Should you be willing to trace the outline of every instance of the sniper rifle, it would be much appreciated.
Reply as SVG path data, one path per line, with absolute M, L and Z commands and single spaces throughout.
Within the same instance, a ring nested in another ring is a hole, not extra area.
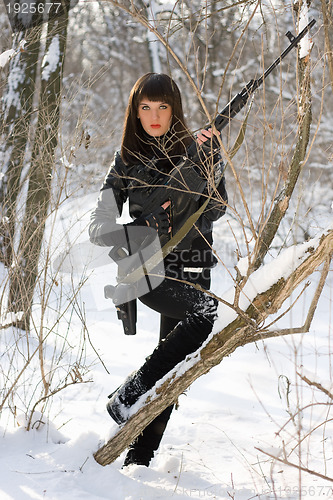
M 168 200 L 177 205 L 180 201 L 184 205 L 190 200 L 198 201 L 207 184 L 207 179 L 198 172 L 197 166 L 202 158 L 202 151 L 207 154 L 209 149 L 205 144 L 200 147 L 195 139 L 188 148 L 187 154 L 171 171 L 167 176 L 152 176 L 147 192 L 147 198 L 142 215 L 147 215 Z M 306 27 L 295 37 L 289 30 L 285 35 L 291 43 L 259 78 L 250 80 L 240 92 L 236 94 L 215 118 L 213 125 L 216 130 L 221 132 L 243 108 L 252 94 L 260 87 L 271 72 L 277 67 L 293 48 L 295 48 L 317 21 L 313 18 Z M 136 300 L 131 299 L 118 305 L 115 299 L 117 287 L 132 287 L 133 285 L 122 282 L 123 276 L 119 276 L 118 284 L 114 287 L 109 285 L 105 286 L 105 298 L 113 298 L 118 312 L 118 318 L 122 320 L 125 334 L 136 334 Z M 140 178 L 140 172 L 136 172 L 137 182 L 147 186 L 147 170 L 154 171 L 157 160 L 152 159 Z M 129 255 L 121 247 L 114 247 L 109 254 L 119 266 L 122 259 Z M 171 240 L 176 240 L 179 233 L 178 244 L 187 233 L 180 235 L 184 220 L 178 222 L 173 219 L 173 229 L 176 234 Z M 213 138 L 212 142 L 208 140 L 210 152 L 214 154 L 219 148 L 218 142 Z M 164 257 L 175 247 L 170 245 L 166 251 L 166 242 L 161 236 L 161 243 Z M 204 128 L 209 129 L 212 125 L 210 124 Z M 222 172 L 216 184 L 223 176 Z M 198 211 L 198 217 L 202 214 Z M 167 241 L 170 237 L 166 235 Z M 182 196 L 178 196 L 181 191 Z M 149 281 L 149 276 L 145 278 Z
M 180 191 L 182 192 L 186 191 L 192 199 L 199 199 L 208 181 L 196 170 L 195 166 L 199 163 L 202 156 L 202 148 L 205 152 L 205 146 L 198 146 L 197 141 L 193 141 L 187 150 L 187 154 L 171 171 L 166 177 L 164 184 L 161 184 L 161 176 L 157 177 L 145 203 L 143 215 L 147 215 L 168 200 L 174 201 Z M 234 96 L 231 100 L 216 117 L 213 123 L 214 128 L 220 133 L 230 122 L 245 106 L 249 98 L 263 83 L 273 70 L 277 67 L 293 48 L 297 46 L 302 39 L 317 22 L 314 18 L 296 37 L 289 31 L 284 35 L 289 39 L 290 44 L 259 78 L 250 80 L 240 92 Z M 215 140 L 212 146 L 219 150 L 219 144 Z M 154 169 L 154 159 L 148 166 L 149 169 Z M 209 139 L 206 151 L 212 148 Z M 212 127 L 210 123 L 205 129 Z M 162 188 L 165 192 L 161 193 Z

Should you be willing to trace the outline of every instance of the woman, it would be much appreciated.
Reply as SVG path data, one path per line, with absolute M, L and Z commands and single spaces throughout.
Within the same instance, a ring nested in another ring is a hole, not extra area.
M 136 82 L 130 94 L 125 120 L 121 149 L 116 155 L 102 187 L 101 194 L 96 208 L 92 215 L 89 231 L 91 242 L 106 246 L 126 245 L 123 230 L 115 231 L 115 219 L 122 211 L 123 204 L 129 198 L 129 209 L 133 222 L 125 225 L 127 230 L 129 226 L 148 226 L 156 230 L 162 245 L 198 209 L 207 198 L 207 179 L 212 170 L 218 180 L 214 188 L 215 192 L 199 219 L 175 249 L 164 260 L 165 278 L 159 286 L 140 298 L 141 302 L 161 314 L 160 327 L 160 342 L 141 368 L 135 372 L 111 396 L 107 408 L 112 418 L 119 424 L 126 422 L 128 410 L 139 398 L 188 354 L 197 350 L 212 330 L 216 315 L 217 301 L 201 291 L 180 280 L 195 283 L 208 290 L 210 286 L 210 269 L 217 263 L 212 251 L 212 223 L 225 213 L 227 197 L 219 152 L 214 151 L 210 159 L 211 143 L 214 138 L 211 130 L 202 130 L 196 137 L 197 145 L 203 153 L 200 161 L 193 165 L 193 176 L 204 180 L 205 189 L 199 195 L 179 190 L 174 193 L 171 199 L 163 198 L 165 191 L 161 190 L 161 199 L 156 209 L 146 214 L 147 192 L 150 186 L 157 186 L 165 180 L 172 169 L 183 159 L 188 147 L 194 140 L 186 127 L 179 89 L 173 80 L 165 74 L 147 73 Z M 159 445 L 173 406 L 171 406 L 155 419 L 132 444 L 125 459 L 124 465 L 137 464 L 148 466 Z M 112 189 L 114 203 L 109 202 L 108 189 Z M 209 160 L 211 168 L 206 167 Z

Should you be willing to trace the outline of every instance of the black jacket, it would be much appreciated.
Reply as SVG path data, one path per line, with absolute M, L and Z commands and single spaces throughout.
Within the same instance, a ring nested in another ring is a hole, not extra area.
M 102 186 L 97 205 L 91 216 L 91 223 L 89 229 L 90 240 L 95 244 L 103 246 L 111 246 L 118 243 L 115 229 L 119 229 L 120 225 L 116 225 L 116 220 L 122 213 L 124 203 L 129 199 L 129 214 L 134 219 L 139 218 L 145 211 L 145 202 L 147 198 L 147 191 L 152 184 L 152 177 L 156 176 L 160 179 L 166 174 L 165 165 L 151 170 L 148 165 L 125 165 L 121 158 L 120 153 L 117 152 Z M 210 251 L 210 246 L 212 242 L 212 223 L 221 217 L 226 211 L 227 196 L 224 177 L 223 175 L 217 188 L 217 194 L 212 197 L 203 213 L 174 251 L 173 262 L 177 255 L 184 254 L 186 263 L 191 263 L 191 253 L 195 250 L 202 251 L 204 262 L 200 263 L 197 257 L 193 263 L 197 268 L 203 265 L 212 266 L 214 260 Z M 179 190 L 176 197 L 178 204 L 171 204 L 171 215 L 172 227 L 178 229 L 202 204 L 206 200 L 205 191 L 199 199 L 194 199 L 188 195 L 183 199 L 184 194 Z M 215 170 L 223 169 L 225 165 L 221 162 L 216 165 Z M 162 198 L 159 205 L 168 200 Z M 161 181 L 155 183 L 160 186 Z M 161 241 L 162 246 L 166 241 Z M 180 207 L 177 213 L 177 206 Z

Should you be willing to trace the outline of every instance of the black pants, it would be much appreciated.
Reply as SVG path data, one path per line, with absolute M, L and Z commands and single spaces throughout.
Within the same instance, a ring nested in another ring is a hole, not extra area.
M 201 272 L 185 272 L 179 268 L 170 266 L 166 268 L 166 278 L 160 286 L 140 299 L 147 306 L 161 314 L 160 323 L 160 343 L 176 330 L 175 326 L 181 321 L 184 325 L 193 315 L 204 314 L 208 303 L 210 304 L 210 312 L 212 313 L 211 309 L 216 310 L 216 303 L 212 304 L 212 300 L 207 295 L 191 286 L 176 280 L 183 280 L 201 285 L 201 287 L 208 290 L 210 287 L 210 269 L 206 268 Z M 131 446 L 131 449 L 135 449 L 140 453 L 151 458 L 158 448 L 167 424 L 174 406 L 172 405 L 166 409 L 147 426 L 142 433 Z M 200 334 L 200 339 L 195 339 L 193 346 L 188 346 L 186 341 L 182 340 L 182 347 L 186 349 L 186 353 L 192 352 L 201 344 L 205 337 L 210 333 L 206 326 Z M 171 365 L 164 368 L 164 372 L 167 372 Z M 173 349 L 171 353 L 171 358 L 175 358 Z M 177 362 L 170 361 L 175 365 Z M 183 350 L 180 348 L 176 350 Z

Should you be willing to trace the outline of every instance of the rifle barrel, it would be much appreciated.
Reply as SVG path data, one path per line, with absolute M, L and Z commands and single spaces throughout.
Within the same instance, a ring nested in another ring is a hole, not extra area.
M 290 45 L 285 49 L 282 53 L 271 65 L 264 73 L 256 82 L 258 82 L 258 86 L 260 86 L 264 80 L 280 63 L 293 48 L 297 46 L 300 41 L 308 32 L 317 21 L 313 18 L 304 29 L 294 38 L 289 31 L 286 35 L 291 41 Z M 293 38 L 289 38 L 289 36 L 292 37 Z
M 304 29 L 295 37 L 289 32 L 285 33 L 291 43 L 269 67 L 262 76 L 255 80 L 251 80 L 239 93 L 235 95 L 232 99 L 216 117 L 214 124 L 217 130 L 221 131 L 231 120 L 245 105 L 249 97 L 255 90 L 261 86 L 264 80 L 281 62 L 292 49 L 297 46 L 300 41 L 316 22 L 313 18 Z

